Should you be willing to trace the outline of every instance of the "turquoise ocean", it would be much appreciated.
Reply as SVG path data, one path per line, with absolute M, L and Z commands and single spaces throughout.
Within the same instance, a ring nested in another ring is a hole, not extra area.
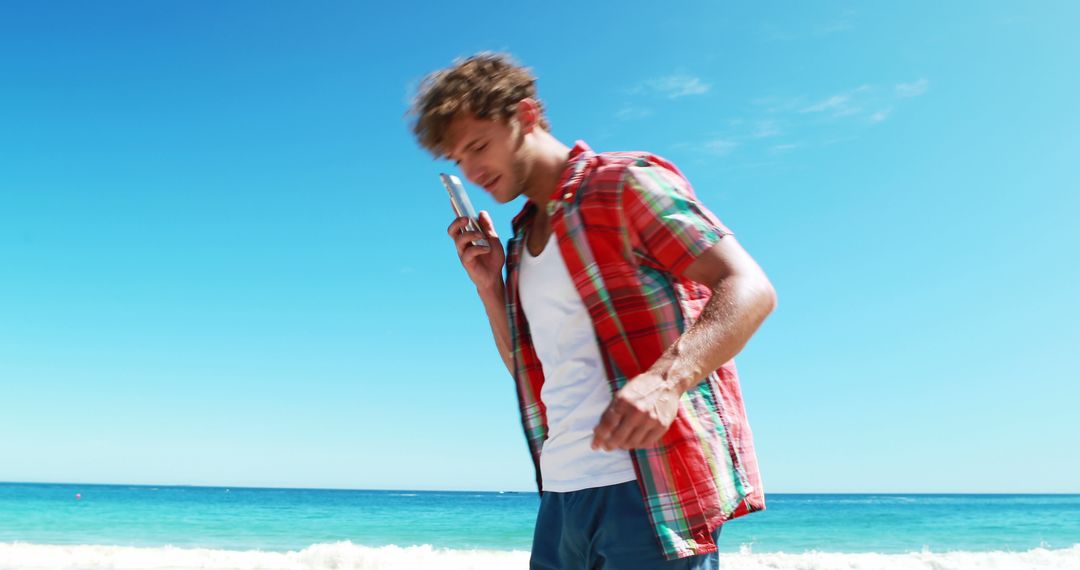
M 193 568 L 248 569 L 526 568 L 539 497 L 534 493 L 337 490 L 0 483 L 0 569 Z M 769 494 L 767 510 L 732 521 L 723 528 L 721 546 L 723 568 L 1080 568 L 1080 495 L 847 494 Z

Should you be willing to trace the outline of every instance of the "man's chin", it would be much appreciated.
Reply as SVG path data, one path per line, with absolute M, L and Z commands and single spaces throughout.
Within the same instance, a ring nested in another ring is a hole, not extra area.
M 521 195 L 521 191 L 516 192 L 511 190 L 501 191 L 496 190 L 496 191 L 490 194 L 495 201 L 500 204 L 506 204 L 514 200 Z

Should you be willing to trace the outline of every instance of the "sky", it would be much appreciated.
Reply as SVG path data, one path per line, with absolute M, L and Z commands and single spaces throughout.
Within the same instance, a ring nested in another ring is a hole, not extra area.
M 408 489 L 531 490 L 534 482 L 511 380 L 499 358 L 480 304 L 445 232 L 453 214 L 436 174 L 456 169 L 417 147 L 404 112 L 424 75 L 480 50 L 509 51 L 535 72 L 555 137 L 568 144 L 581 139 L 598 151 L 647 150 L 671 159 L 768 274 L 779 294 L 779 306 L 737 359 L 767 492 L 1080 492 L 1080 303 L 1077 299 L 1080 193 L 1080 77 L 1075 66 L 1080 6 L 1073 2 L 777 2 L 577 3 L 174 1 L 6 2 L 0 6 L 0 481 Z M 499 206 L 471 185 L 473 203 L 490 212 L 504 237 L 522 201 Z

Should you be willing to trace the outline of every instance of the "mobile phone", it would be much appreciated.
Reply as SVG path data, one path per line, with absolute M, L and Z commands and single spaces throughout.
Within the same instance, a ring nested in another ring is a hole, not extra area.
M 466 230 L 480 232 L 478 217 L 465 190 L 459 178 L 453 174 L 440 173 L 441 180 L 449 195 L 452 207 L 454 212 L 457 217 L 468 217 L 469 221 L 466 226 Z M 484 247 L 490 247 L 486 239 L 481 239 L 472 241 L 473 245 Z

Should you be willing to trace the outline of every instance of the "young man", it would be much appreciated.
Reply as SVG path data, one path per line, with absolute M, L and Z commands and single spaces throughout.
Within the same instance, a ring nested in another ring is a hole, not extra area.
M 426 77 L 413 104 L 414 132 L 423 148 L 456 162 L 465 176 L 504 204 L 524 194 L 528 201 L 513 222 L 514 234 L 505 251 L 488 212 L 480 212 L 480 232 L 465 231 L 465 218 L 457 219 L 448 228 L 461 261 L 482 300 L 502 359 L 516 381 L 522 417 L 542 496 L 531 558 L 532 569 L 717 568 L 716 540 L 724 521 L 765 508 L 764 496 L 733 359 L 775 305 L 775 292 L 762 271 L 723 225 L 697 199 L 689 183 L 674 165 L 646 152 L 596 154 L 581 141 L 569 148 L 551 135 L 531 74 L 503 54 L 479 54 Z M 490 247 L 471 244 L 483 236 Z

